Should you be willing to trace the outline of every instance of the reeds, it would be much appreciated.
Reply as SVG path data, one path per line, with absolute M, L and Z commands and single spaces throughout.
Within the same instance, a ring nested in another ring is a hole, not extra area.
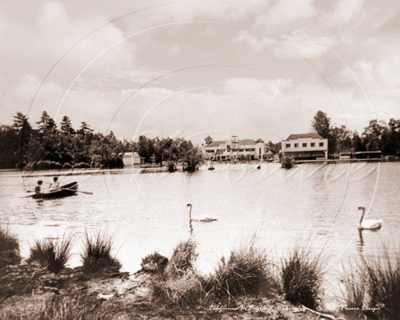
M 34 244 L 30 249 L 30 256 L 27 262 L 37 262 L 43 266 L 46 266 L 49 271 L 52 272 L 57 273 L 64 269 L 67 263 L 71 256 L 71 252 L 72 246 L 75 240 L 75 236 L 72 234 L 64 234 L 61 239 L 53 240 L 46 240 L 42 241 L 36 240 Z
M 213 274 L 209 277 L 206 289 L 211 294 L 217 298 L 221 298 L 249 294 L 259 294 L 263 285 L 267 282 L 269 283 L 274 282 L 270 272 L 271 263 L 265 250 L 256 245 L 255 237 L 250 239 L 249 243 L 243 244 L 237 249 L 231 251 L 229 259 L 225 262 L 224 257 Z
M 285 299 L 295 305 L 299 305 L 300 304 L 315 310 L 320 303 L 321 293 L 321 286 L 324 270 L 325 258 L 322 253 L 322 248 L 319 252 L 315 253 L 310 246 L 311 240 L 302 241 L 301 239 L 296 241 L 289 252 L 288 256 L 282 259 L 281 272 L 281 277 L 282 287 L 285 297 Z
M 381 254 L 366 257 L 361 256 L 360 262 L 351 265 L 350 269 L 342 275 L 342 281 L 345 285 L 345 291 L 346 303 L 365 310 L 365 313 L 373 313 L 379 315 L 379 319 L 400 319 L 400 249 L 391 255 L 386 247 Z
M 186 241 L 182 241 L 174 248 L 173 253 L 165 270 L 168 275 L 172 277 L 178 277 L 183 275 L 189 271 L 194 271 L 194 264 L 198 256 L 198 254 L 196 250 L 197 246 L 195 242 L 191 239 Z
M 198 254 L 196 250 L 197 246 L 195 242 L 191 239 L 180 242 L 174 249 L 171 257 L 163 273 L 157 273 L 150 279 L 150 293 L 148 297 L 150 302 L 159 301 L 166 304 L 173 304 L 184 305 L 190 303 L 198 302 L 202 300 L 206 294 L 203 287 L 204 278 L 197 274 L 194 264 L 197 258 Z
M 0 269 L 8 265 L 12 265 L 19 264 L 21 260 L 20 253 L 19 243 L 16 235 L 11 232 L 8 227 L 0 226 Z
M 120 263 L 112 254 L 112 249 L 114 241 L 112 236 L 100 231 L 96 236 L 90 237 L 86 231 L 85 235 L 86 237 L 83 252 L 81 255 L 83 262 L 83 270 L 85 274 L 91 273 L 95 273 L 105 271 L 111 271 L 118 272 L 121 267 Z

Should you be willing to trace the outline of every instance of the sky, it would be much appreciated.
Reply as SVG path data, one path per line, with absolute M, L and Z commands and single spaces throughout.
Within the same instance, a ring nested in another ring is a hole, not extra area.
M 192 139 L 202 139 L 209 135 L 215 140 L 227 139 L 232 135 L 275 142 L 285 139 L 291 134 L 310 132 L 312 119 L 318 110 L 325 112 L 335 126 L 346 125 L 349 130 L 362 133 L 371 119 L 386 120 L 400 118 L 400 3 L 392 0 L 253 0 L 209 1 L 129 0 L 109 1 L 96 0 L 41 1 L 2 0 L 0 6 L 0 124 L 11 124 L 17 111 L 27 115 L 34 128 L 44 109 L 59 124 L 65 114 L 77 129 L 84 120 L 96 131 L 106 134 L 112 131 L 120 139 L 136 140 L 139 135 Z

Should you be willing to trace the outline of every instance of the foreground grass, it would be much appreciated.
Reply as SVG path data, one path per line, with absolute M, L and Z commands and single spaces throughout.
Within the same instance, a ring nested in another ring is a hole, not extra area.
M 21 260 L 20 254 L 20 250 L 18 240 L 16 235 L 9 230 L 8 226 L 4 227 L 5 226 L 0 226 L 0 268 L 4 267 L 8 265 L 12 265 L 19 264 Z
M 53 240 L 46 240 L 42 241 L 36 240 L 33 245 L 30 249 L 30 256 L 27 262 L 37 262 L 42 265 L 47 267 L 50 272 L 57 273 L 64 269 L 67 263 L 71 256 L 71 251 L 75 238 L 73 234 L 64 234 L 61 239 Z
M 310 240 L 299 240 L 295 242 L 286 258 L 282 258 L 281 275 L 281 281 L 285 299 L 295 305 L 302 305 L 315 310 L 320 304 L 322 294 L 321 289 L 322 280 L 324 272 L 324 266 L 326 261 L 322 249 L 316 253 L 312 249 Z
M 53 320 L 96 320 L 105 319 L 103 320 L 113 319 L 113 313 L 103 308 L 99 310 L 95 301 L 87 301 L 78 297 L 73 298 L 56 295 L 44 303 L 36 305 L 27 310 L 21 309 L 17 310 L 13 309 L 3 309 L 0 313 L 0 320 Z
M 104 232 L 101 231 L 96 234 L 98 235 L 90 237 L 87 231 L 85 234 L 85 240 L 83 252 L 81 255 L 83 262 L 83 269 L 84 273 L 89 274 L 97 273 L 105 270 L 118 272 L 121 267 L 120 263 L 115 257 L 112 253 L 112 249 L 114 241 L 112 236 L 108 235 Z
M 345 295 L 347 305 L 357 308 L 366 309 L 365 314 L 372 316 L 373 314 L 377 315 L 380 319 L 400 319 L 400 250 L 392 254 L 385 248 L 382 254 L 376 256 L 362 257 L 359 262 L 350 261 L 347 270 L 343 273 L 342 280 L 345 286 Z M 379 311 L 375 310 L 379 307 Z
M 213 274 L 209 276 L 206 287 L 209 294 L 219 299 L 235 297 L 242 295 L 255 294 L 260 294 L 262 286 L 267 282 L 270 283 L 274 282 L 270 272 L 272 264 L 265 250 L 260 248 L 256 242 L 256 237 L 254 236 L 246 243 L 241 244 L 237 249 L 232 250 L 228 259 L 223 258 Z

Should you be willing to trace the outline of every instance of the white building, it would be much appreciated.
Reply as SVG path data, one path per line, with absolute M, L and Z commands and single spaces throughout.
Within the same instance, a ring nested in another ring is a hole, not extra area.
M 291 134 L 286 140 L 282 140 L 282 153 L 291 157 L 295 159 L 309 160 L 313 160 L 321 158 L 328 159 L 328 139 L 323 139 L 319 134 L 315 133 L 307 133 L 305 134 Z
M 144 158 L 139 156 L 140 155 L 136 152 L 125 152 L 122 159 L 123 160 L 124 166 L 135 165 L 139 165 L 144 163 Z
M 232 136 L 231 138 L 224 141 L 214 141 L 212 142 L 204 148 L 204 153 L 206 158 L 216 160 L 229 160 L 238 159 L 242 156 L 250 156 L 251 159 L 259 159 L 265 152 L 265 142 L 260 142 L 256 143 L 256 141 L 252 139 L 247 139 L 239 140 L 237 136 Z

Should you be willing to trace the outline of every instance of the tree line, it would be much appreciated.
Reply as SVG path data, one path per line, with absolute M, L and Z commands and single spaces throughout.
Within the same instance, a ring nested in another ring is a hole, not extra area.
M 376 119 L 370 120 L 369 124 L 360 135 L 357 131 L 351 131 L 344 125 L 339 127 L 331 125 L 331 120 L 327 115 L 327 114 L 319 110 L 315 115 L 311 123 L 311 131 L 317 133 L 324 138 L 328 139 L 328 151 L 330 156 L 343 152 L 376 151 L 381 151 L 383 156 L 397 156 L 400 152 L 400 119 L 391 118 L 387 124 L 383 119 L 379 121 Z
M 199 166 L 201 159 L 201 150 L 193 146 L 192 142 L 181 138 L 174 139 L 166 138 L 159 138 L 151 139 L 141 135 L 137 142 L 117 139 L 112 131 L 106 135 L 94 132 L 86 122 L 81 122 L 80 129 L 74 129 L 68 116 L 62 117 L 59 128 L 54 120 L 49 116 L 47 112 L 43 111 L 40 120 L 36 122 L 37 129 L 33 129 L 31 124 L 26 116 L 19 112 L 14 117 L 12 125 L 0 125 L 0 147 L 2 151 L 0 155 L 0 169 L 20 168 L 32 170 L 39 169 L 84 168 L 112 168 L 123 167 L 122 157 L 125 152 L 137 152 L 147 162 L 153 162 L 161 165 L 163 161 L 168 160 L 176 162 L 180 160 L 187 163 L 187 168 L 190 169 L 191 157 L 197 159 L 195 167 Z

